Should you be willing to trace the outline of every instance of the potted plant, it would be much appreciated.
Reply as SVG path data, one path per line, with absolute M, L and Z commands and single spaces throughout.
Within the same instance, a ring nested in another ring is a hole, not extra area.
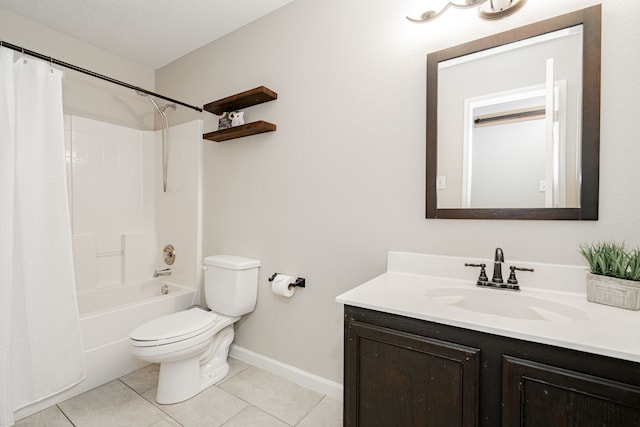
M 608 242 L 602 243 L 598 242 L 593 244 L 580 244 L 580 252 L 589 263 L 589 272 L 587 276 L 587 300 L 593 302 L 633 310 L 640 310 L 640 249 L 626 250 L 624 243 Z

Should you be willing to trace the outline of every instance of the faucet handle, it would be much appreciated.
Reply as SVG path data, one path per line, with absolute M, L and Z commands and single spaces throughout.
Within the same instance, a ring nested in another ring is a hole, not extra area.
M 507 281 L 510 284 L 518 284 L 518 280 L 517 280 L 515 271 L 524 271 L 535 272 L 534 268 L 526 268 L 522 267 L 510 266 L 510 275 Z
M 480 269 L 480 273 L 478 279 L 478 283 L 484 283 L 488 282 L 488 278 L 486 274 L 486 264 L 483 263 L 479 264 L 469 263 L 465 263 L 465 266 L 474 267 L 479 267 Z

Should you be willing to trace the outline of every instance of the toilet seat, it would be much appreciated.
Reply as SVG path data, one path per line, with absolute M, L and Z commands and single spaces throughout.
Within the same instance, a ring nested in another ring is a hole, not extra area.
M 195 308 L 162 316 L 145 323 L 132 331 L 129 336 L 133 346 L 140 347 L 153 347 L 176 343 L 205 334 L 216 326 L 216 325 L 223 317 L 216 313 Z

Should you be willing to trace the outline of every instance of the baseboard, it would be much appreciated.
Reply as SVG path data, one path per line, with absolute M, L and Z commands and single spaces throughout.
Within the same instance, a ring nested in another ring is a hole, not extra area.
M 287 379 L 297 384 L 342 402 L 343 398 L 343 385 L 338 383 L 300 369 L 290 365 L 285 364 L 276 360 L 254 352 L 245 348 L 232 344 L 230 348 L 229 356 L 252 365 Z

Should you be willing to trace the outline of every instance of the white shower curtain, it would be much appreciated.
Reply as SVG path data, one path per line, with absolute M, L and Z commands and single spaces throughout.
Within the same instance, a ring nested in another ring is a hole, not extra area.
M 14 63 L 12 51 L 0 47 L 0 427 L 14 424 L 14 411 L 57 393 L 80 382 L 84 377 L 84 363 L 75 288 L 66 177 L 61 80 L 63 75 L 44 62 L 30 58 L 20 58 Z

